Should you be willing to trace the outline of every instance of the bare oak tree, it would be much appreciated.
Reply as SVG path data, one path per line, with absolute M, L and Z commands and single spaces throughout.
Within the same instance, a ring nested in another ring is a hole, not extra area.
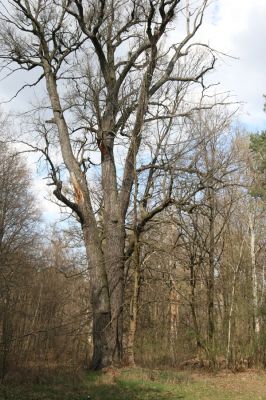
M 144 153 L 141 165 L 142 185 L 145 189 L 142 203 L 144 211 L 138 221 L 137 231 L 140 232 L 148 221 L 172 203 L 172 178 L 166 179 L 167 185 L 158 202 L 154 203 L 151 199 L 154 191 L 153 174 L 172 158 L 161 157 L 162 142 L 156 145 L 153 134 L 157 126 L 169 129 L 172 133 L 164 138 L 164 146 L 169 145 L 169 155 L 174 144 L 174 131 L 178 129 L 178 120 L 188 117 L 201 107 L 213 107 L 205 101 L 204 75 L 214 67 L 216 56 L 208 46 L 193 39 L 201 25 L 208 0 L 195 1 L 189 8 L 187 2 L 180 0 L 89 0 L 11 0 L 1 2 L 1 18 L 0 40 L 2 67 L 10 75 L 18 70 L 35 71 L 35 81 L 19 88 L 33 87 L 43 80 L 46 86 L 48 105 L 53 114 L 41 126 L 44 145 L 31 145 L 42 152 L 49 166 L 51 182 L 55 187 L 54 194 L 58 200 L 73 211 L 81 225 L 91 272 L 90 280 L 92 297 L 94 354 L 92 363 L 94 368 L 100 368 L 121 360 L 123 353 L 122 342 L 123 320 L 125 255 L 133 254 L 134 247 L 134 236 L 126 241 L 126 224 L 134 179 L 135 161 L 143 149 Z M 97 211 L 91 169 L 96 165 L 95 171 L 100 177 L 100 206 Z M 66 173 L 62 173 L 62 168 L 52 150 L 52 146 L 58 146 Z M 145 159 L 145 149 L 154 147 L 151 159 Z M 169 31 L 176 23 L 178 28 L 173 34 L 178 38 L 173 41 Z M 67 187 L 67 176 L 71 182 L 71 192 Z

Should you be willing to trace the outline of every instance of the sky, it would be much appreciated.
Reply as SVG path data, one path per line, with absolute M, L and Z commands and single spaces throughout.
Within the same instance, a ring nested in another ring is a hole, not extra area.
M 198 37 L 203 40 L 215 49 L 234 57 L 234 59 L 229 57 L 223 57 L 217 64 L 215 74 L 212 75 L 213 81 L 219 81 L 221 90 L 230 91 L 235 100 L 243 103 L 242 112 L 240 116 L 241 121 L 250 129 L 254 131 L 265 128 L 266 122 L 266 115 L 263 111 L 264 100 L 263 95 L 266 90 L 266 75 L 265 71 L 266 61 L 266 47 L 265 43 L 266 35 L 266 0 L 211 0 L 211 3 L 206 14 Z M 0 81 L 0 102 L 11 97 L 22 82 L 24 83 L 28 80 L 25 72 L 20 75 L 6 81 Z M 21 99 L 38 97 L 40 91 L 38 87 L 37 89 L 29 89 L 12 102 L 11 107 L 14 109 L 22 103 Z M 37 75 L 30 80 L 33 82 Z M 45 84 L 41 84 L 42 88 Z M 188 0 L 192 2 L 195 0 Z
M 211 78 L 212 82 L 220 82 L 220 91 L 230 92 L 232 100 L 241 103 L 240 111 L 238 117 L 239 123 L 248 130 L 255 132 L 266 128 L 266 114 L 263 110 L 264 102 L 263 94 L 266 93 L 266 25 L 265 21 L 266 13 L 266 0 L 214 0 L 210 6 L 203 22 L 198 38 L 209 44 L 213 48 L 232 57 L 221 57 Z M 46 186 L 47 181 L 40 178 L 35 180 L 35 188 L 48 220 L 52 221 L 58 219 L 59 213 L 59 207 L 46 199 L 52 188 Z M 0 102 L 10 97 L 16 90 L 17 83 L 26 82 L 26 76 L 22 75 L 14 79 L 0 82 Z M 12 102 L 9 106 L 3 105 L 4 108 L 19 108 L 22 100 L 38 97 L 39 89 L 35 89 L 35 94 L 28 90 Z
M 236 58 L 237 59 L 224 58 L 217 66 L 217 71 L 215 74 L 221 84 L 221 88 L 230 91 L 235 100 L 241 102 L 242 105 L 239 117 L 240 122 L 249 130 L 254 131 L 261 130 L 266 128 L 266 114 L 263 110 L 264 102 L 263 94 L 266 93 L 266 75 L 265 71 L 266 61 L 266 47 L 265 43 L 266 33 L 266 25 L 265 21 L 266 13 L 266 0 L 215 0 L 210 8 L 205 23 L 202 27 L 202 34 L 212 47 L 220 51 Z

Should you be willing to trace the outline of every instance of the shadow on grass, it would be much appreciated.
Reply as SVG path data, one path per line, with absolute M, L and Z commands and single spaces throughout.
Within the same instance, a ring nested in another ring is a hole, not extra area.
M 123 376 L 115 377 L 109 374 L 97 373 L 90 373 L 79 381 L 73 382 L 69 379 L 58 379 L 54 382 L 46 383 L 10 384 L 0 385 L 0 400 L 176 400 L 187 399 L 184 395 L 179 392 L 179 384 L 169 385 L 156 379 L 155 381 L 149 380 L 144 374 L 142 379 L 140 375 L 135 377 Z
M 88 389 L 83 387 L 74 387 L 71 385 L 66 385 L 64 384 L 60 385 L 50 384 L 52 385 L 38 384 L 22 384 L 18 385 L 6 384 L 4 385 L 0 385 L 0 400 L 83 400 L 88 399 Z
M 105 384 L 101 383 L 88 387 L 88 395 L 87 399 L 96 400 L 171 400 L 185 399 L 184 395 L 179 395 L 176 390 L 172 391 L 168 389 L 157 383 L 152 384 L 152 383 L 147 384 L 142 382 L 132 381 L 128 382 L 118 381 L 116 383 L 110 384 Z
M 131 382 L 128 384 L 121 382 L 114 384 L 99 384 L 91 386 L 88 388 L 79 388 L 70 390 L 70 388 L 63 387 L 52 387 L 41 385 L 36 386 L 24 385 L 15 387 L 7 386 L 0 388 L 0 400 L 172 400 L 185 399 L 185 397 L 174 392 L 168 391 L 156 386 L 147 386 L 143 384 L 135 382 Z

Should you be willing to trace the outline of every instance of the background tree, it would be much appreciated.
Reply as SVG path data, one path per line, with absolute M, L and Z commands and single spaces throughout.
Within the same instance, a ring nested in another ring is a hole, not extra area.
M 265 198 L 265 181 L 266 159 L 266 132 L 260 132 L 262 133 L 250 134 L 250 147 L 252 154 L 253 162 L 250 162 L 250 167 L 253 172 L 253 182 L 251 190 L 251 194 L 252 194 L 256 197 L 261 197 Z
M 35 245 L 37 235 L 36 225 L 39 219 L 37 209 L 33 195 L 30 188 L 30 176 L 24 163 L 19 156 L 15 155 L 5 144 L 0 143 L 0 266 L 1 280 L 0 291 L 1 323 L 1 350 L 0 354 L 1 366 L 1 377 L 3 378 L 7 370 L 8 360 L 12 339 L 16 334 L 12 316 L 18 305 L 19 299 L 14 292 L 14 287 L 20 286 L 21 273 L 26 271 L 29 260 L 28 256 Z

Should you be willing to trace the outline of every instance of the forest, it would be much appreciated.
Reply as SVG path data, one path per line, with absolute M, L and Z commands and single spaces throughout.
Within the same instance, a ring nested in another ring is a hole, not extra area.
M 196 398 L 186 389 L 194 370 L 209 374 L 223 372 L 259 371 L 265 381 L 266 353 L 266 298 L 265 283 L 266 229 L 266 132 L 245 129 L 239 118 L 240 103 L 219 88 L 212 75 L 226 54 L 212 48 L 198 33 L 204 30 L 204 18 L 213 2 L 204 0 L 0 0 L 0 76 L 13 87 L 0 112 L 0 399 L 62 399 L 54 393 L 24 394 L 14 384 L 50 382 L 62 375 L 74 383 L 67 399 L 91 398 L 78 386 L 86 373 L 92 379 L 104 379 L 88 389 L 93 399 L 209 399 L 199 384 Z M 148 381 L 152 385 L 158 381 L 183 388 L 178 395 L 172 387 L 165 396 L 159 386 L 142 389 L 121 381 L 131 372 L 136 380 Z M 45 195 L 57 210 L 58 219 L 53 221 L 43 204 Z M 261 399 L 266 397 L 225 397 L 217 388 L 216 399 Z

